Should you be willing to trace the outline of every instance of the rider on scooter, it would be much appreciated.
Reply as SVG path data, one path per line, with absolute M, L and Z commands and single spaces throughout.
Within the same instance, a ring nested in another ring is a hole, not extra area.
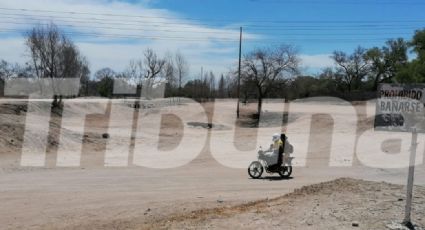
M 292 173 L 292 162 L 294 158 L 290 156 L 294 149 L 292 145 L 289 142 L 287 137 L 285 133 L 280 134 L 276 132 L 272 137 L 273 142 L 270 147 L 270 148 L 265 151 L 262 150 L 261 145 L 258 154 L 258 161 L 254 161 L 249 165 L 248 170 L 248 174 L 254 179 L 260 178 L 264 170 L 268 173 L 278 173 L 283 178 L 289 178 Z
M 282 163 L 283 154 L 284 150 L 283 142 L 281 139 L 281 134 L 277 133 L 274 133 L 272 137 L 272 142 L 273 142 L 270 146 L 269 150 L 267 150 L 265 154 L 269 157 L 272 163 L 269 167 L 270 170 L 278 169 Z

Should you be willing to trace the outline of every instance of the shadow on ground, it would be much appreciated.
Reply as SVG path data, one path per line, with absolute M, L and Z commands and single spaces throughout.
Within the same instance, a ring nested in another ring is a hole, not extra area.
M 253 179 L 251 178 L 249 179 L 256 180 L 261 180 L 276 181 L 283 181 L 295 179 L 293 177 L 283 178 L 279 176 L 265 176 L 267 177 L 262 177 L 257 179 Z

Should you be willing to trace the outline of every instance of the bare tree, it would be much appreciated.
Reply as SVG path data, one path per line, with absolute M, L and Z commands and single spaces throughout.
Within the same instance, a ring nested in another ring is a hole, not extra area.
M 219 81 L 218 86 L 218 97 L 220 98 L 224 98 L 225 96 L 226 83 L 224 77 L 224 75 L 222 74 Z
M 359 88 L 361 82 L 368 73 L 369 69 L 369 63 L 365 57 L 366 53 L 365 49 L 361 47 L 357 47 L 353 54 L 349 55 L 344 52 L 340 51 L 335 51 L 331 57 L 337 65 L 337 71 L 343 73 L 343 80 L 347 87 L 348 91 Z
M 175 64 L 177 73 L 178 81 L 178 86 L 180 91 L 182 87 L 182 83 L 186 74 L 187 74 L 189 70 L 189 66 L 184 56 L 179 52 L 177 52 L 175 56 Z
M 173 58 L 171 53 L 167 53 L 165 56 L 164 75 L 164 77 L 167 81 L 169 86 L 172 88 L 176 85 L 176 79 L 175 72 L 176 74 L 176 69 Z
M 29 50 L 31 59 L 31 65 L 37 78 L 48 78 L 52 79 L 57 78 L 79 78 L 80 80 L 88 77 L 90 70 L 89 72 L 88 64 L 85 58 L 81 56 L 76 46 L 59 30 L 57 26 L 52 24 L 45 26 L 40 25 L 35 27 L 26 34 L 26 44 Z M 53 85 L 54 97 L 55 99 L 52 104 L 53 107 L 57 107 L 61 106 L 61 101 L 57 102 L 57 97 L 60 93 L 55 91 L 57 86 Z
M 84 66 L 81 71 L 82 71 L 81 74 L 80 82 L 81 86 L 80 90 L 80 94 L 81 96 L 84 92 L 85 97 L 89 95 L 90 75 L 90 70 L 88 66 L 89 65 L 84 65 Z
M 7 62 L 3 60 L 1 60 L 0 63 L 0 97 L 3 97 L 4 95 L 4 89 L 5 81 L 11 78 L 14 74 L 13 70 L 10 64 Z
M 149 48 L 145 50 L 144 55 L 144 63 L 146 70 L 145 79 L 155 79 L 162 70 L 166 63 L 167 62 L 163 59 L 159 58 L 155 52 L 151 49 Z
M 103 68 L 97 71 L 94 75 L 95 80 L 100 81 L 106 78 L 110 78 L 111 79 L 115 78 L 116 75 L 115 71 L 110 68 L 106 67 L 107 68 Z
M 237 78 L 233 76 L 235 75 L 230 74 L 226 75 L 226 77 L 227 93 L 227 97 L 232 98 L 238 97 L 237 96 L 237 87 L 238 85 Z
M 31 66 L 27 65 L 21 65 L 17 63 L 13 64 L 1 59 L 0 64 L 0 80 L 6 80 L 10 79 L 14 77 L 25 78 L 29 78 L 33 77 L 33 72 Z
M 209 82 L 210 96 L 211 98 L 215 98 L 216 94 L 215 95 L 216 85 L 216 81 L 214 73 L 211 71 L 210 70 L 209 77 Z
M 88 64 L 84 57 L 81 56 L 76 46 L 60 31 L 56 25 L 51 24 L 46 26 L 38 26 L 34 28 L 26 34 L 26 44 L 29 49 L 31 56 L 31 61 L 37 77 L 42 78 L 81 78 L 83 74 L 87 74 Z
M 1 60 L 0 63 L 0 80 L 6 81 L 5 80 L 9 79 L 15 75 L 15 69 L 12 65 L 7 62 L 3 60 Z
M 143 61 L 145 69 L 145 77 L 144 75 L 145 81 L 144 80 L 145 85 L 146 95 L 149 96 L 151 88 L 152 88 L 154 84 L 156 79 L 163 70 L 164 67 L 166 63 L 167 62 L 163 59 L 159 58 L 155 52 L 151 49 L 149 48 L 145 50 L 144 55 L 144 61 Z
M 258 116 L 262 115 L 261 114 L 262 103 L 263 99 L 274 85 L 276 81 L 285 77 L 285 74 L 293 74 L 298 72 L 299 60 L 297 53 L 294 47 L 287 45 L 282 45 L 274 49 L 270 48 L 257 49 L 245 56 L 242 65 L 242 76 L 244 81 L 253 83 L 257 89 L 258 104 L 257 108 Z
M 144 71 L 145 72 L 142 60 L 131 60 L 125 72 L 125 74 L 127 77 L 130 83 L 136 85 L 141 85 L 145 75 Z

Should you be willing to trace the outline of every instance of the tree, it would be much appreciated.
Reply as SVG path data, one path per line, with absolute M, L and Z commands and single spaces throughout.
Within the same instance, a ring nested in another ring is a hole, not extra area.
M 257 90 L 258 103 L 257 110 L 258 116 L 260 116 L 261 112 L 263 98 L 264 98 L 277 80 L 284 78 L 286 73 L 293 74 L 298 72 L 299 61 L 296 50 L 291 46 L 287 45 L 283 45 L 274 49 L 268 48 L 264 48 L 255 50 L 244 57 L 242 68 L 242 75 L 244 82 L 248 81 L 253 83 Z
M 24 78 L 28 78 L 33 77 L 31 66 L 27 65 L 23 66 L 17 63 L 13 64 L 8 62 L 4 60 L 0 60 L 0 80 L 6 80 L 10 79 L 14 77 Z
M 375 47 L 368 50 L 365 55 L 365 59 L 370 63 L 370 72 L 371 78 L 373 82 L 373 90 L 377 90 L 378 84 L 384 82 L 391 82 L 402 67 L 405 66 L 408 60 L 407 53 L 408 48 L 407 44 L 404 40 L 400 38 L 401 39 L 391 40 L 387 41 L 385 46 L 381 48 Z
M 110 68 L 106 67 L 107 68 L 103 68 L 97 71 L 94 75 L 95 80 L 100 81 L 106 78 L 111 78 L 111 79 L 115 78 L 116 74 L 115 71 Z
M 82 68 L 82 72 L 80 80 L 80 86 L 81 84 L 80 91 L 80 95 L 82 95 L 89 96 L 90 80 L 90 70 L 87 65 Z
M 225 96 L 226 85 L 224 77 L 224 75 L 222 74 L 219 81 L 218 86 L 218 97 L 220 98 L 224 98 Z
M 0 63 L 0 80 L 4 81 L 8 79 L 9 79 L 15 75 L 15 71 L 13 66 L 7 62 L 3 60 L 1 60 Z
M 201 98 L 209 98 L 210 94 L 210 88 L 209 75 L 208 73 L 204 73 L 204 76 L 201 76 L 202 83 L 200 88 L 201 90 Z
M 4 60 L 0 60 L 0 95 L 3 95 L 4 93 L 5 82 L 10 79 L 15 78 L 30 78 L 34 77 L 33 72 L 30 65 L 21 65 L 17 63 L 12 64 Z
M 88 64 L 85 58 L 81 56 L 77 48 L 70 39 L 69 39 L 59 30 L 57 26 L 53 24 L 45 26 L 40 25 L 33 28 L 33 29 L 26 33 L 26 45 L 30 53 L 32 69 L 33 69 L 36 77 L 41 78 L 48 78 L 52 79 L 59 78 L 79 78 L 77 79 L 87 78 L 89 74 Z M 57 107 L 61 108 L 61 101 L 57 102 L 57 97 L 56 86 L 53 84 L 54 97 L 55 99 L 52 103 L 53 108 Z
M 158 76 L 158 75 L 163 69 L 166 63 L 167 62 L 163 59 L 159 58 L 155 52 L 151 49 L 149 48 L 145 50 L 144 55 L 144 63 L 146 70 L 145 79 L 149 80 L 154 79 Z
M 416 58 L 401 68 L 396 77 L 397 81 L 403 83 L 420 83 L 425 82 L 425 29 L 416 31 L 412 41 L 408 44 L 413 48 L 413 52 L 416 54 Z
M 379 83 L 383 81 L 384 78 L 386 78 L 385 73 L 386 73 L 387 65 L 386 57 L 385 56 L 381 49 L 377 47 L 368 50 L 367 51 L 365 55 L 365 59 L 370 62 L 371 78 L 373 82 L 373 90 L 377 89 Z
M 385 56 L 388 62 L 388 66 L 387 73 L 388 77 L 392 80 L 396 75 L 399 70 L 405 66 L 408 62 L 408 57 L 407 53 L 408 49 L 408 43 L 401 38 L 398 39 L 392 40 L 387 41 L 386 45 L 382 48 Z
M 168 69 L 166 64 L 169 64 L 165 59 L 159 58 L 155 52 L 152 49 L 148 48 L 143 52 L 143 59 L 134 60 L 130 61 L 129 65 L 127 69 L 124 74 L 128 79 L 129 82 L 136 85 L 141 89 L 143 84 L 145 90 L 149 91 L 155 83 L 156 79 L 162 76 L 166 78 L 169 73 L 170 75 L 172 71 L 171 64 Z M 145 92 L 145 95 L 149 95 L 149 92 Z
M 339 92 L 345 91 L 344 90 L 345 86 L 343 84 L 343 75 L 340 73 L 335 72 L 333 68 L 329 67 L 324 69 L 323 69 L 322 73 L 318 75 L 319 80 L 320 80 L 325 92 L 330 96 L 335 95 Z
M 171 54 L 169 52 L 166 56 L 165 60 L 164 71 L 164 77 L 167 81 L 169 86 L 172 88 L 176 83 L 176 75 L 175 77 L 176 68 Z
M 423 62 L 421 63 L 424 64 L 425 64 L 425 29 L 421 30 L 417 30 L 411 42 L 410 41 L 410 45 L 413 49 L 413 50 L 417 55 L 417 59 Z
M 215 98 L 216 94 L 215 95 L 216 85 L 216 81 L 214 73 L 211 71 L 210 70 L 209 77 L 209 81 L 208 79 L 209 83 L 210 95 L 211 98 Z
M 174 94 L 174 89 L 175 89 L 177 84 L 178 84 L 176 77 L 176 68 L 174 62 L 173 57 L 171 53 L 167 53 L 165 59 L 166 62 L 164 68 L 163 73 L 164 77 L 167 82 L 166 84 L 165 95 L 166 97 L 175 95 Z
M 292 81 L 288 83 L 293 98 L 306 98 L 316 96 L 320 90 L 319 87 L 319 83 L 320 79 L 308 76 L 301 76 L 297 77 Z
M 104 68 L 102 69 L 97 71 L 94 76 L 97 82 L 98 82 L 97 87 L 98 93 L 99 91 L 100 96 L 105 97 L 111 97 L 113 94 L 114 79 L 116 76 L 116 74 L 112 69 L 108 68 Z
M 237 87 L 238 83 L 237 81 L 237 77 L 236 77 L 229 73 L 230 74 L 227 74 L 225 78 L 226 92 L 226 97 L 231 98 L 237 97 Z
M 4 96 L 4 90 L 5 82 L 6 80 L 11 78 L 14 74 L 13 69 L 12 71 L 11 65 L 7 62 L 3 60 L 1 60 L 0 65 L 0 96 Z
M 128 67 L 127 68 L 124 72 L 124 74 L 127 78 L 130 84 L 132 84 L 140 87 L 142 84 L 145 74 L 145 72 L 142 60 L 138 60 L 134 59 L 135 60 L 131 60 Z
M 147 92 L 145 92 L 145 95 L 149 96 L 151 88 L 152 88 L 155 82 L 154 82 L 158 76 L 163 70 L 164 67 L 166 63 L 165 59 L 160 59 L 157 55 L 152 49 L 149 48 L 145 50 L 144 55 L 145 76 L 145 90 L 146 88 Z
M 185 77 L 189 70 L 189 66 L 184 56 L 179 52 L 178 51 L 175 55 L 175 65 L 177 72 L 178 81 L 178 85 L 179 91 L 181 91 L 182 85 L 182 83 Z
M 76 46 L 60 31 L 56 25 L 52 24 L 45 26 L 38 26 L 34 28 L 26 34 L 26 44 L 30 51 L 31 61 L 33 67 L 38 78 L 80 78 L 85 74 L 87 74 L 88 65 L 86 59 L 81 56 Z
M 346 85 L 349 92 L 350 92 L 354 89 L 358 89 L 362 81 L 368 73 L 369 69 L 369 62 L 365 59 L 365 55 L 366 51 L 363 47 L 357 47 L 353 53 L 353 54 L 349 55 L 344 52 L 340 51 L 335 51 L 331 57 L 334 61 L 337 66 L 337 72 L 342 72 L 344 77 L 343 81 Z

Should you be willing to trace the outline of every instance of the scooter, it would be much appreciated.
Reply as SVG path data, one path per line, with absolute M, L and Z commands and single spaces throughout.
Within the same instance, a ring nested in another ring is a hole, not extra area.
M 283 178 L 289 178 L 291 175 L 293 170 L 292 167 L 292 162 L 294 158 L 295 157 L 290 157 L 290 153 L 283 153 L 282 165 L 278 167 L 275 166 L 271 167 L 267 163 L 270 162 L 270 156 L 266 155 L 264 151 L 263 151 L 260 146 L 260 149 L 258 153 L 258 160 L 251 163 L 248 168 L 248 173 L 252 179 L 259 179 L 262 175 L 264 171 L 264 169 L 267 173 L 272 174 L 277 173 Z

